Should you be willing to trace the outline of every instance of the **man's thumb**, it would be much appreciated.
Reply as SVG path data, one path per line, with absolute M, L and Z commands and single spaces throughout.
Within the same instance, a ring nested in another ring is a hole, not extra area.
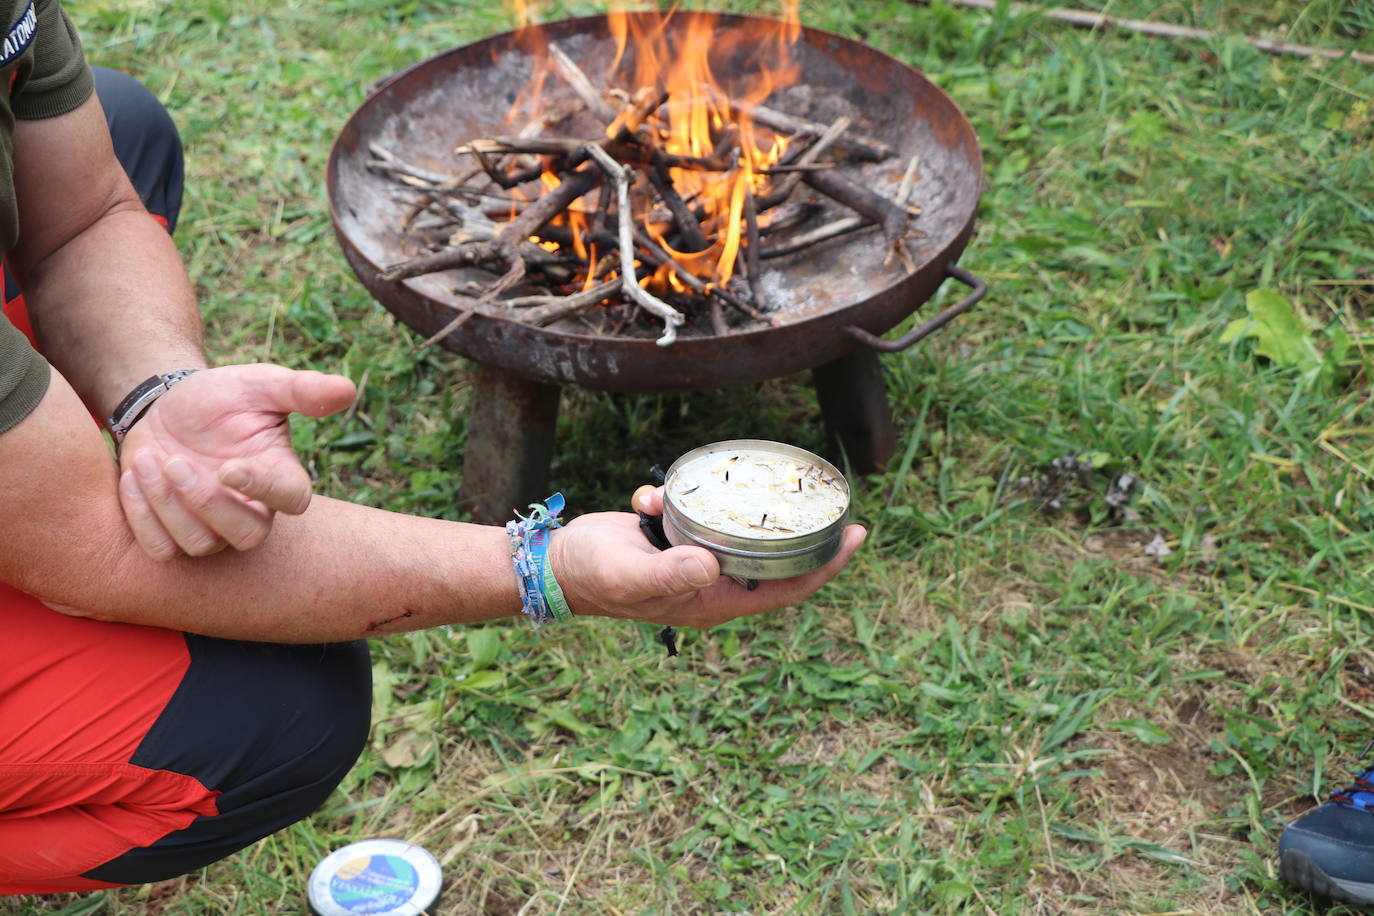
M 677 561 L 677 575 L 689 589 L 700 589 L 708 587 L 716 581 L 719 575 L 719 567 L 714 558 L 706 554 L 709 559 L 704 560 L 702 555 L 704 551 L 693 549 Z
M 345 376 L 326 374 L 312 370 L 296 371 L 292 379 L 291 390 L 294 411 L 313 417 L 324 417 L 338 412 L 352 405 L 357 395 L 357 389 L 353 382 Z

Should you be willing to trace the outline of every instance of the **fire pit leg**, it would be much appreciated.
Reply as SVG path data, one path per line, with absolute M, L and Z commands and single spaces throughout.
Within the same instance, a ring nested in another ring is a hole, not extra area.
M 833 449 L 846 460 L 853 471 L 862 474 L 878 472 L 885 468 L 895 449 L 896 433 L 887 399 L 882 370 L 877 354 L 869 348 L 860 348 L 845 356 L 813 369 L 813 382 Z
M 496 369 L 475 365 L 474 389 L 469 400 L 469 428 L 459 505 L 478 523 L 500 524 L 512 518 L 513 510 L 527 511 L 528 504 L 548 498 L 548 470 L 552 454 L 561 387 L 520 377 Z

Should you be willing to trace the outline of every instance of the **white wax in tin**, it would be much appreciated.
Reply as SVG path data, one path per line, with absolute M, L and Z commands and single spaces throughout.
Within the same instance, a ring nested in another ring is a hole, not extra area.
M 806 459 L 768 451 L 746 448 L 711 452 L 694 459 L 677 469 L 668 484 L 668 495 L 674 505 L 691 521 L 723 534 L 754 539 L 782 539 L 796 537 L 825 528 L 840 518 L 849 503 L 845 483 Z

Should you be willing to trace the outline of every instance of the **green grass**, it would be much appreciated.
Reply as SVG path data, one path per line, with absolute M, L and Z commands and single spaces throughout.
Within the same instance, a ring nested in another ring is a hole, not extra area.
M 1374 66 L 1265 55 L 1236 38 L 1243 33 L 1374 52 L 1374 20 L 1356 0 L 1092 4 L 1113 14 L 1221 29 L 1234 37 L 1200 43 L 1085 31 L 1029 15 L 868 0 L 840 0 L 803 9 L 807 24 L 863 39 L 919 67 L 958 102 L 980 135 L 988 174 L 974 237 L 961 263 L 991 284 L 986 302 L 912 351 L 882 358 L 900 434 L 893 470 L 859 480 L 858 513 L 873 535 L 852 568 L 805 607 L 686 635 L 683 656 L 666 662 L 650 627 L 586 620 L 544 639 L 512 624 L 377 640 L 373 747 L 319 814 L 199 874 L 153 887 L 0 904 L 6 914 L 198 914 L 299 912 L 308 869 L 328 851 L 352 839 L 387 834 L 420 841 L 447 862 L 446 914 L 903 914 L 1342 913 L 1278 883 L 1272 857 L 1281 826 L 1351 771 L 1374 716 L 1374 519 L 1369 320 L 1374 301 Z M 325 494 L 452 519 L 466 435 L 467 367 L 447 353 L 413 354 L 414 336 L 369 299 L 343 263 L 330 228 L 322 173 L 332 138 L 375 80 L 427 55 L 509 27 L 499 5 L 464 2 L 102 2 L 71 4 L 92 61 L 129 70 L 167 100 L 188 144 L 189 198 L 177 238 L 200 291 L 214 357 L 340 370 L 367 385 L 349 417 L 297 423 L 297 441 Z M 565 392 L 554 478 L 580 508 L 621 507 L 650 464 L 712 439 L 761 434 L 821 449 L 825 435 L 805 376 L 680 397 Z M 1225 332 L 1267 289 L 1301 316 L 1286 340 Z M 1110 496 L 1123 473 L 1136 480 L 1124 505 Z M 549 16 L 597 11 L 577 2 Z

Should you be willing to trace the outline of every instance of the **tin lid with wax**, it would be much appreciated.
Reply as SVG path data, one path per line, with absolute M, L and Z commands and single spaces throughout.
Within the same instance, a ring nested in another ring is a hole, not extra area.
M 720 558 L 723 573 L 745 578 L 764 579 L 786 578 L 808 572 L 826 563 L 837 551 L 850 508 L 850 487 L 841 473 L 824 459 L 797 447 L 767 440 L 743 439 L 715 443 L 692 450 L 676 460 L 665 477 L 664 528 L 668 540 L 675 544 L 691 543 L 709 548 Z
M 319 916 L 357 916 L 362 913 L 377 916 L 422 916 L 438 898 L 442 881 L 442 869 L 433 855 L 421 847 L 397 839 L 371 839 L 354 843 L 336 850 L 319 863 L 310 876 L 307 893 L 312 912 Z

